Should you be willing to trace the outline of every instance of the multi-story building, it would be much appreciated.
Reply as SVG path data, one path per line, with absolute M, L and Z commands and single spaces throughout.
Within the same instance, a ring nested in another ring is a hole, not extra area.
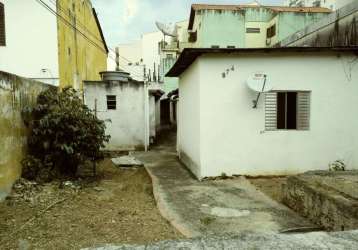
M 141 39 L 130 43 L 123 44 L 119 44 L 116 48 L 116 70 L 120 69 L 130 73 L 132 78 L 138 81 L 142 81 L 147 80 L 151 82 L 162 82 L 162 79 L 159 79 L 159 74 L 160 56 L 158 51 L 158 47 L 163 38 L 162 32 L 149 32 L 151 33 L 146 33 L 141 36 Z
M 349 3 L 355 1 L 353 0 L 286 0 L 285 3 L 286 6 L 295 7 L 295 6 L 300 7 L 324 7 L 332 9 L 330 10 L 335 10 L 340 8 Z
M 298 47 L 354 47 L 358 46 L 358 2 L 357 0 L 340 8 L 326 17 L 315 23 L 310 25 L 275 44 L 275 47 L 289 47 L 293 46 Z
M 83 80 L 100 80 L 99 72 L 106 70 L 108 49 L 95 11 L 90 0 L 35 0 L 31 1 L 13 0 L 0 0 L 0 70 L 5 71 L 25 77 L 34 79 L 63 87 L 71 86 L 77 89 L 83 89 Z
M 244 5 L 219 5 L 193 4 L 191 8 L 190 16 L 188 22 L 182 22 L 176 25 L 177 35 L 169 41 L 165 41 L 161 47 L 161 62 L 164 76 L 173 65 L 183 49 L 188 47 L 195 48 L 248 48 L 269 47 L 275 44 L 279 41 L 302 29 L 308 25 L 315 23 L 332 12 L 330 9 L 319 7 L 299 7 L 263 6 L 258 4 Z M 170 87 L 168 90 L 177 88 L 178 78 L 165 78 L 165 85 Z M 181 28 L 187 26 L 187 28 Z
M 160 43 L 159 47 L 160 59 L 160 75 L 164 76 L 162 77 L 164 84 L 163 88 L 166 93 L 176 89 L 178 85 L 178 82 L 176 78 L 172 78 L 164 77 L 165 73 L 169 71 L 169 69 L 173 66 L 181 52 L 184 48 L 193 46 L 189 41 L 189 35 L 187 27 L 189 23 L 188 20 L 185 20 L 175 23 L 174 36 L 170 37 L 166 36 Z

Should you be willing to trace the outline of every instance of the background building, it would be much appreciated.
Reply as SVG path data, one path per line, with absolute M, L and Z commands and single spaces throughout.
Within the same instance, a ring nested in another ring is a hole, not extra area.
M 285 3 L 286 6 L 295 7 L 295 6 L 302 7 L 323 7 L 328 8 L 332 10 L 334 10 L 338 9 L 351 2 L 356 1 L 354 0 L 286 0 Z
M 185 48 L 246 48 L 269 47 L 309 25 L 315 23 L 331 13 L 331 9 L 316 7 L 295 7 L 263 6 L 256 3 L 248 5 L 218 5 L 196 4 L 192 4 L 189 20 L 177 23 L 175 30 L 175 37 L 165 40 L 160 47 L 162 75 L 165 75 L 175 63 L 181 52 Z M 168 92 L 178 87 L 178 78 L 172 77 L 164 77 L 164 84 Z
M 162 32 L 149 32 L 151 33 L 146 33 L 141 36 L 140 40 L 125 44 L 119 44 L 116 48 L 116 60 L 118 68 L 130 73 L 132 78 L 139 81 L 144 81 L 144 74 L 146 75 L 146 79 L 150 82 L 162 82 L 162 79 L 159 79 L 159 72 L 160 58 L 158 50 L 158 47 L 163 38 Z
M 307 46 L 311 47 L 350 46 L 358 46 L 358 0 L 346 5 L 317 22 L 308 26 L 301 30 L 284 39 L 275 45 L 275 47 L 297 46 L 300 47 Z
M 70 86 L 82 90 L 82 81 L 100 79 L 99 72 L 106 70 L 107 66 L 106 60 L 108 51 L 95 10 L 92 7 L 90 0 L 79 1 L 69 0 L 36 0 L 32 1 L 12 0 L 0 0 L 0 31 L 2 39 L 0 43 L 0 70 L 9 72 L 18 75 L 63 87 Z

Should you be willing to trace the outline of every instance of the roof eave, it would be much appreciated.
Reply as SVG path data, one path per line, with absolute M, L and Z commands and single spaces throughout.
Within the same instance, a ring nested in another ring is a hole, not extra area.
M 192 5 L 191 8 L 191 9 L 189 21 L 188 30 L 192 30 L 194 22 L 195 16 L 195 12 L 196 12 L 193 7 Z
M 276 52 L 274 53 L 281 52 L 354 52 L 358 57 L 358 46 L 353 46 L 351 47 L 288 47 L 266 48 L 239 48 L 231 49 L 221 48 L 217 49 L 209 48 L 185 48 L 176 62 L 171 69 L 167 72 L 166 77 L 179 77 L 197 58 L 203 54 L 209 54 L 207 53 L 216 54 L 230 54 L 237 53 L 235 54 L 246 53 L 261 53 L 266 54 Z

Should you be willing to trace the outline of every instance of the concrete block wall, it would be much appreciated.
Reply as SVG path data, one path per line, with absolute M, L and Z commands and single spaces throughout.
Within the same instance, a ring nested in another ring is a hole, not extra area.
M 26 145 L 28 132 L 26 127 L 23 122 L 21 114 L 24 107 L 35 105 L 38 94 L 43 90 L 50 87 L 54 88 L 56 87 L 39 82 L 24 78 L 4 72 L 0 71 L 0 201 L 2 201 L 10 191 L 12 186 L 15 181 L 21 174 L 21 161 L 26 153 Z

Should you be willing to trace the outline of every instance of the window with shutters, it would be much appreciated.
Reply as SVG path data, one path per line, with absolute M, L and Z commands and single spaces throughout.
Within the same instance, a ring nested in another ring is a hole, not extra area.
M 5 25 L 5 13 L 4 4 L 0 2 L 0 46 L 6 46 L 6 42 Z
M 110 110 L 115 110 L 117 109 L 116 104 L 116 95 L 107 95 L 107 109 Z
M 265 129 L 269 131 L 272 130 L 309 130 L 310 120 L 310 97 L 311 93 L 307 91 L 302 91 L 296 92 L 290 91 L 292 92 L 270 92 L 266 93 L 265 100 Z

